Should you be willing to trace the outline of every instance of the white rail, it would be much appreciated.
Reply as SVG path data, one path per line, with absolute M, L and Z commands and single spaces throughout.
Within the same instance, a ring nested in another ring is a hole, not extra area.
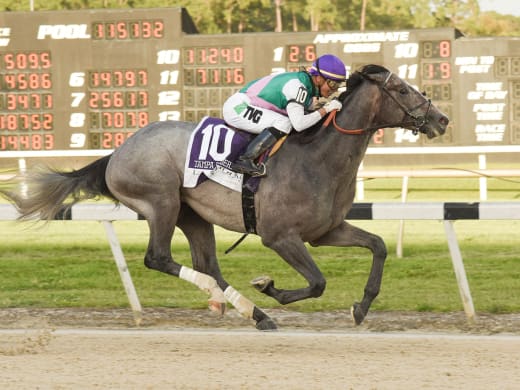
M 399 155 L 422 154 L 479 154 L 502 153 L 520 153 L 520 145 L 501 145 L 499 146 L 433 146 L 429 147 L 425 146 L 419 147 L 369 147 L 366 154 L 369 155 Z
M 487 178 L 497 177 L 501 178 L 508 177 L 520 177 L 520 169 L 477 169 L 473 170 L 469 169 L 451 168 L 432 168 L 430 169 L 403 169 L 381 170 L 360 170 L 358 174 L 358 178 L 399 178 L 403 177 L 422 178 L 472 178 L 489 177 Z
M 383 171 L 364 171 L 362 166 L 358 174 L 358 179 L 367 177 L 374 178 L 377 172 L 380 177 L 403 177 L 403 190 L 410 177 L 443 177 L 439 172 L 443 171 L 447 177 L 479 177 L 480 187 L 480 200 L 487 200 L 487 177 L 517 177 L 518 173 L 506 174 L 506 170 L 486 170 L 486 155 L 498 153 L 520 153 L 520 145 L 501 145 L 499 146 L 429 146 L 415 147 L 411 146 L 401 147 L 371 147 L 367 149 L 366 155 L 423 155 L 446 154 L 473 154 L 478 155 L 478 170 L 473 174 L 468 171 L 459 170 L 458 175 L 446 169 L 426 170 L 417 171 L 409 170 L 396 170 L 390 171 L 384 176 Z M 86 150 L 60 150 L 38 151 L 0 151 L 0 159 L 19 159 L 18 163 L 20 172 L 25 172 L 26 158 L 53 158 L 76 157 L 101 157 L 112 153 L 114 149 L 88 149 Z M 358 180 L 357 187 L 357 200 L 364 201 L 364 182 Z
M 430 169 L 406 169 L 384 170 L 366 170 L 360 169 L 357 176 L 356 200 L 363 201 L 365 196 L 364 185 L 364 180 L 368 179 L 383 178 L 402 178 L 401 191 L 401 202 L 405 203 L 407 200 L 410 178 L 479 178 L 479 192 L 481 201 L 487 201 L 488 197 L 488 191 L 487 178 L 516 178 L 520 177 L 520 170 L 516 169 L 478 169 L 474 170 L 451 168 L 434 168 Z M 400 220 L 396 250 L 397 257 L 401 258 L 403 253 L 404 220 Z M 485 159 L 480 155 L 480 166 L 485 167 Z
M 439 220 L 443 221 L 448 244 L 461 298 L 468 320 L 474 320 L 475 312 L 460 250 L 453 225 L 455 220 L 520 220 L 520 202 L 451 203 L 427 202 L 413 202 L 407 203 L 387 202 L 379 203 L 356 203 L 346 217 L 348 219 L 375 220 Z M 106 232 L 117 267 L 134 314 L 136 324 L 140 322 L 142 309 L 123 254 L 111 221 L 120 220 L 136 220 L 140 217 L 134 212 L 123 206 L 117 208 L 112 204 L 79 204 L 72 207 L 71 212 L 62 216 L 63 219 L 74 220 L 93 220 L 102 222 Z M 0 220 L 14 220 L 18 218 L 18 213 L 12 205 L 6 204 L 0 204 Z
M 520 153 L 520 145 L 502 145 L 498 146 L 422 146 L 416 147 L 412 146 L 400 147 L 368 147 L 366 155 L 409 155 L 432 154 L 480 154 L 503 153 Z M 0 151 L 0 158 L 31 158 L 66 157 L 90 157 L 103 156 L 112 153 L 114 149 L 75 149 L 73 150 L 56 150 L 34 151 Z
M 488 190 L 487 179 L 492 178 L 515 178 L 520 177 L 520 169 L 485 169 L 486 161 L 480 161 L 480 169 L 442 168 L 420 169 L 403 169 L 381 170 L 369 170 L 359 169 L 357 177 L 357 200 L 361 201 L 365 198 L 364 184 L 364 180 L 368 179 L 383 178 L 402 178 L 401 193 L 405 201 L 408 192 L 409 178 L 479 178 L 479 188 L 480 200 L 484 201 L 488 199 Z

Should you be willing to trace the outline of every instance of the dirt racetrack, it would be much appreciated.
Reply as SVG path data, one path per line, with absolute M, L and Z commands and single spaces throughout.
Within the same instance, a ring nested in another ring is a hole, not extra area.
M 263 333 L 256 331 L 250 322 L 239 317 L 233 310 L 222 318 L 212 317 L 207 311 L 170 309 L 145 309 L 141 325 L 135 326 L 129 310 L 38 309 L 1 309 L 0 314 L 0 385 L 6 389 L 250 389 L 254 388 L 309 389 L 520 389 L 520 315 L 480 315 L 474 324 L 469 324 L 462 313 L 414 313 L 372 312 L 362 326 L 354 327 L 349 321 L 347 312 L 321 313 L 297 313 L 281 310 L 266 311 L 279 323 L 280 331 Z

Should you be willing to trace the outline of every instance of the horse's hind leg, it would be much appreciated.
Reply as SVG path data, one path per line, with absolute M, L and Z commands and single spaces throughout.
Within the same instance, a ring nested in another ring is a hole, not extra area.
M 213 301 L 218 302 L 225 302 L 224 294 L 213 277 L 208 274 L 197 271 L 182 265 L 174 261 L 171 252 L 171 242 L 176 224 L 180 215 L 181 203 L 168 198 L 149 203 L 152 207 L 151 212 L 143 213 L 148 222 L 150 233 L 149 243 L 144 261 L 148 268 L 176 276 L 193 284 L 211 295 Z
M 145 255 L 144 262 L 147 267 L 155 270 L 179 277 L 182 266 L 173 260 L 171 253 L 171 242 L 180 209 L 180 204 L 162 199 L 155 199 L 148 203 L 151 207 L 139 212 L 144 216 L 148 223 L 150 234 L 148 247 Z
M 214 277 L 219 285 L 224 289 L 228 286 L 222 276 L 216 255 L 216 244 L 214 230 L 212 225 L 204 220 L 187 205 L 183 204 L 178 218 L 177 225 L 185 234 L 190 245 L 193 267 L 196 270 L 205 273 Z
M 161 172 L 161 167 L 153 167 L 149 164 L 129 167 L 128 162 L 120 157 L 112 161 L 107 170 L 107 183 L 113 195 L 124 204 L 141 215 L 147 220 L 150 232 L 148 247 L 143 261 L 148 268 L 178 277 L 191 283 L 210 294 L 215 301 L 225 302 L 224 292 L 215 279 L 209 274 L 220 275 L 217 265 L 215 270 L 204 273 L 182 265 L 174 261 L 171 252 L 171 242 L 176 224 L 181 216 L 181 211 L 183 207 L 178 190 L 182 185 L 180 177 L 169 171 Z M 206 252 L 202 251 L 200 255 L 196 250 L 195 258 L 204 257 Z M 208 247 L 213 249 L 213 258 L 215 257 L 214 238 L 212 238 L 213 243 Z M 151 180 L 152 176 L 160 180 Z M 210 255 L 208 264 L 212 264 Z M 201 247 L 195 244 L 195 248 Z
M 124 182 L 118 186 L 112 182 L 111 190 L 121 202 L 140 214 L 147 220 L 150 232 L 149 242 L 144 262 L 148 268 L 176 276 L 193 284 L 211 295 L 210 301 L 220 304 L 229 301 L 244 315 L 255 320 L 257 328 L 261 330 L 276 329 L 276 326 L 269 317 L 230 286 L 222 277 L 216 257 L 215 240 L 213 227 L 201 218 L 175 195 L 176 184 L 172 183 L 168 192 L 164 187 L 153 190 L 148 186 L 140 191 L 138 197 L 135 193 L 139 183 L 134 183 L 131 187 Z M 171 250 L 171 242 L 176 224 L 182 229 L 190 242 L 195 270 L 175 262 L 172 257 Z M 126 195 L 130 187 L 135 191 L 132 196 Z M 165 197 L 166 192 L 172 193 Z
M 373 257 L 372 264 L 368 280 L 364 290 L 364 295 L 361 303 L 356 303 L 352 306 L 351 311 L 354 320 L 357 325 L 362 323 L 373 301 L 379 293 L 382 280 L 384 265 L 387 254 L 386 246 L 383 240 L 378 236 L 351 225 L 344 221 L 342 224 L 326 234 L 319 239 L 310 243 L 312 246 L 322 246 L 363 247 L 371 250 Z
M 220 270 L 216 253 L 216 247 L 214 230 L 213 225 L 204 220 L 188 206 L 184 204 L 181 210 L 177 224 L 178 227 L 183 230 L 189 242 L 194 270 L 207 274 L 214 278 L 220 289 L 224 292 L 222 296 L 213 294 L 210 298 L 210 309 L 214 310 L 215 308 L 223 314 L 225 307 L 225 300 L 228 300 L 245 318 L 251 318 L 256 321 L 256 328 L 260 330 L 272 330 L 276 329 L 276 324 L 272 321 L 270 317 L 226 282 L 223 277 Z

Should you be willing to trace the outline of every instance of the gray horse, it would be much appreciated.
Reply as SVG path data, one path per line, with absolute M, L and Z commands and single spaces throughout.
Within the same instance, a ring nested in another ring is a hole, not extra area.
M 252 283 L 258 290 L 284 304 L 322 295 L 326 286 L 326 280 L 306 248 L 305 243 L 316 246 L 364 247 L 373 253 L 371 269 L 362 300 L 352 306 L 351 312 L 356 325 L 363 321 L 372 302 L 379 293 L 387 251 L 382 238 L 347 223 L 344 219 L 354 200 L 357 172 L 374 131 L 383 127 L 401 127 L 426 134 L 430 138 L 444 134 L 449 119 L 424 96 L 399 77 L 381 66 L 369 65 L 350 75 L 346 92 L 340 95 L 344 108 L 330 117 L 331 121 L 320 123 L 307 131 L 289 136 L 279 152 L 267 161 L 268 176 L 262 179 L 254 199 L 257 232 L 265 246 L 269 247 L 306 279 L 307 287 L 290 290 L 277 287 L 272 279 L 265 277 L 256 278 Z M 26 199 L 18 193 L 14 184 L 2 192 L 17 208 L 22 218 L 36 217 L 45 220 L 52 219 L 76 202 L 101 195 L 128 206 L 147 220 L 151 232 L 144 262 L 147 267 L 182 278 L 196 285 L 210 295 L 210 308 L 222 312 L 229 301 L 242 315 L 255 321 L 258 330 L 276 329 L 276 324 L 270 317 L 226 282 L 219 269 L 213 224 L 237 232 L 245 232 L 241 194 L 212 181 L 206 181 L 194 188 L 183 188 L 183 173 L 189 140 L 196 124 L 181 122 L 167 121 L 152 123 L 141 129 L 110 155 L 72 172 L 47 171 L 31 174 L 25 178 L 29 195 Z M 184 232 L 190 244 L 193 270 L 172 260 L 171 241 L 176 225 Z

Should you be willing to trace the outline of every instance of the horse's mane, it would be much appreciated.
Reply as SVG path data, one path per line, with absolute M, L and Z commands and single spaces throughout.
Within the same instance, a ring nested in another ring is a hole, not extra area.
M 338 99 L 343 103 L 347 97 L 357 89 L 366 78 L 366 75 L 388 72 L 388 69 L 382 66 L 374 64 L 369 64 L 362 67 L 349 75 L 346 85 L 346 90 L 339 95 Z M 314 140 L 323 123 L 328 118 L 325 115 L 317 124 L 303 132 L 299 133 L 293 133 L 295 138 L 298 137 L 301 143 L 308 143 Z
M 346 91 L 339 96 L 339 100 L 342 101 L 358 87 L 362 82 L 365 78 L 364 76 L 366 75 L 380 73 L 389 71 L 386 68 L 382 66 L 374 64 L 368 64 L 350 74 L 347 80 L 347 86 Z

